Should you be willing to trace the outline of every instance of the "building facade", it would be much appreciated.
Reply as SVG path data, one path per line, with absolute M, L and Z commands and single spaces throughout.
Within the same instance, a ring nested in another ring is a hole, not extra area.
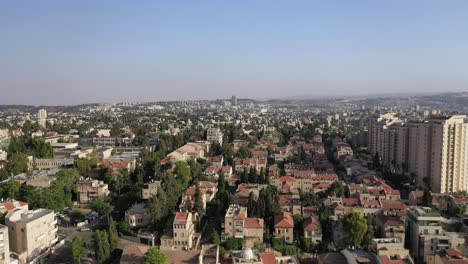
M 16 209 L 7 214 L 5 222 L 8 227 L 10 251 L 17 253 L 21 262 L 29 262 L 36 258 L 57 242 L 57 221 L 55 218 L 55 214 L 52 210 L 44 209 L 40 209 L 33 211 L 24 211 L 21 209 Z

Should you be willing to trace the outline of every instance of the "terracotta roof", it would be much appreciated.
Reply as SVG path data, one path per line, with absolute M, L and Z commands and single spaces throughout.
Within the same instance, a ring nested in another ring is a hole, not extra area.
M 236 216 L 235 220 L 241 220 L 246 219 L 246 215 L 244 213 L 240 213 Z
M 455 249 L 451 248 L 450 249 L 446 249 L 445 252 L 448 256 L 463 256 L 463 253 Z
M 276 264 L 276 257 L 274 253 L 272 252 L 266 252 L 264 253 L 260 253 L 260 257 L 262 261 L 263 264 Z
M 185 212 L 177 212 L 175 218 L 174 222 L 176 222 L 176 224 L 186 224 L 188 220 L 189 213 Z
M 283 176 L 278 179 L 282 182 L 285 181 L 295 181 L 297 180 L 293 177 L 289 176 Z
M 194 186 L 192 186 L 188 188 L 185 192 L 186 195 L 189 196 L 194 196 L 196 192 L 196 187 Z M 200 194 L 202 194 L 202 195 L 206 193 L 206 189 L 202 187 L 198 188 L 200 189 Z
M 460 204 L 464 203 L 462 204 L 468 203 L 468 197 L 461 197 L 453 196 L 452 198 L 455 204 Z
M 208 160 L 212 162 L 221 162 L 222 158 L 223 160 L 222 156 L 217 156 L 213 157 L 209 157 Z
M 406 205 L 400 201 L 395 201 L 383 200 L 381 201 L 382 207 L 383 209 L 396 210 L 404 210 L 406 209 Z
M 359 200 L 356 198 L 343 198 L 342 197 L 341 202 L 343 205 L 343 206 L 352 207 L 359 205 Z
M 304 221 L 303 225 L 303 229 L 306 231 L 317 231 L 321 230 L 321 225 L 319 220 L 315 217 L 310 217 L 305 221 Z
M 139 244 L 132 244 L 124 247 L 123 251 L 121 256 L 120 263 L 141 263 L 143 260 L 145 254 L 148 250 L 150 247 L 145 245 Z
M 384 255 L 379 255 L 380 259 L 381 259 L 383 264 L 404 264 L 404 261 L 401 259 L 397 259 L 391 260 L 388 256 Z
M 289 212 L 283 212 L 276 216 L 275 217 L 275 227 L 278 228 L 293 228 L 294 226 L 294 220 L 292 214 Z
M 264 219 L 262 218 L 246 218 L 244 222 L 244 228 L 263 228 L 264 226 Z

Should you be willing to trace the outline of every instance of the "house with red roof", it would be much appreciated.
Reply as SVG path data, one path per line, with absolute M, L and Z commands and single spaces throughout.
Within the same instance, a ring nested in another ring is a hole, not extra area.
M 245 218 L 244 223 L 244 235 L 246 246 L 250 248 L 254 246 L 256 242 L 261 243 L 263 243 L 263 241 L 264 219 L 262 218 Z
M 187 212 L 177 212 L 174 219 L 173 224 L 173 228 L 165 233 L 161 238 L 161 250 L 188 250 L 193 248 L 196 234 L 195 231 L 194 218 L 194 214 Z
M 4 213 L 12 211 L 17 208 L 27 211 L 29 210 L 28 205 L 28 203 L 22 201 L 18 201 L 14 199 L 3 200 L 3 198 L 0 202 L 0 213 Z
M 276 238 L 280 238 L 284 239 L 285 242 L 289 243 L 293 243 L 294 239 L 293 233 L 294 225 L 294 219 L 292 213 L 288 212 L 283 212 L 275 216 L 274 223 L 274 230 L 275 228 L 274 237 Z
M 304 233 L 304 237 L 308 239 L 311 239 L 314 244 L 319 244 L 322 240 L 322 230 L 321 225 L 319 219 L 315 216 L 311 216 L 304 221 L 303 225 Z

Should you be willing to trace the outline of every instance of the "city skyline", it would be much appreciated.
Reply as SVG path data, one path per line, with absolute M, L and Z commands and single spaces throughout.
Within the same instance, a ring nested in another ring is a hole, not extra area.
M 465 15 L 468 5 L 462 1 L 443 3 L 432 1 L 395 1 L 389 4 L 366 1 L 355 3 L 336 1 L 319 2 L 299 1 L 294 3 L 248 2 L 215 3 L 210 1 L 198 3 L 180 1 L 167 3 L 143 2 L 137 4 L 120 1 L 65 3 L 57 1 L 43 1 L 26 5 L 15 2 L 4 3 L 0 12 L 0 32 L 5 40 L 0 45 L 0 77 L 2 88 L 1 104 L 65 105 L 100 102 L 137 101 L 157 101 L 228 98 L 234 93 L 240 98 L 282 98 L 287 90 L 289 96 L 339 96 L 345 94 L 413 93 L 455 91 L 465 91 L 468 79 L 464 73 L 468 59 L 468 40 L 464 34 L 468 20 Z

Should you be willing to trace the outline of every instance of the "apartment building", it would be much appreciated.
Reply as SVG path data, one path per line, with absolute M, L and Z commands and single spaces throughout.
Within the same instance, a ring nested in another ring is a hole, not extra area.
M 86 179 L 82 179 L 76 183 L 77 191 L 77 202 L 81 204 L 90 204 L 96 200 L 100 198 L 104 198 L 110 194 L 108 187 L 109 186 L 102 181 L 100 181 L 93 179 Z
M 224 239 L 233 238 L 244 238 L 244 221 L 247 217 L 247 208 L 240 206 L 236 204 L 231 204 L 228 209 L 225 216 L 224 225 Z
M 286 182 L 290 185 L 296 189 L 300 189 L 304 192 L 313 192 L 315 188 L 318 184 L 330 184 L 339 179 L 335 173 L 317 173 L 305 171 L 296 171 L 293 175 L 289 176 L 282 176 L 276 175 L 269 177 L 270 184 L 274 185 L 280 190 Z
M 43 128 L 47 127 L 46 126 L 47 111 L 44 109 L 40 109 L 38 112 L 38 121 L 39 125 Z
M 10 263 L 10 259 L 9 240 L 8 227 L 0 224 L 0 263 L 6 263 L 6 264 Z
M 346 143 L 342 142 L 336 144 L 336 157 L 339 158 L 346 156 L 353 156 L 353 151 L 350 145 Z
M 240 206 L 236 204 L 231 204 L 226 213 L 223 228 L 224 226 L 224 231 L 222 235 L 222 239 L 226 240 L 230 238 L 244 238 L 246 243 L 246 247 L 253 247 L 256 242 L 263 243 L 263 239 L 264 219 L 260 218 L 247 218 L 247 208 Z
M 263 169 L 264 173 L 266 171 L 267 161 L 266 159 L 250 158 L 246 158 L 248 159 L 239 159 L 235 161 L 235 171 L 239 173 L 246 171 L 248 172 L 251 168 L 255 169 L 257 173 L 260 173 Z
M 383 114 L 371 117 L 368 121 L 368 137 L 369 151 L 373 154 L 379 153 L 381 155 L 384 151 L 384 130 L 386 130 L 388 126 L 392 125 L 392 124 L 401 122 L 395 115 L 394 113 L 386 113 L 388 114 Z
M 215 183 L 207 181 L 200 181 L 198 184 L 203 206 L 203 209 L 206 209 L 206 204 L 212 200 L 215 196 L 217 191 L 217 183 Z M 186 190 L 185 191 L 182 196 L 182 201 L 179 207 L 179 208 L 183 209 L 188 205 L 185 203 L 191 203 L 190 208 L 194 205 L 196 200 L 195 196 L 196 196 L 197 187 L 195 184 L 191 186 Z
M 414 207 L 409 209 L 408 214 L 408 221 L 410 240 L 410 251 L 415 259 L 421 262 L 427 262 L 429 256 L 434 256 L 437 251 L 465 244 L 464 235 L 460 233 L 452 234 L 444 231 L 442 225 L 443 217 L 434 209 L 426 207 Z
M 193 220 L 193 214 L 185 212 L 177 212 L 173 224 L 173 229 L 168 231 L 161 238 L 161 250 L 187 250 L 192 249 L 193 245 L 194 245 L 195 227 Z
M 224 135 L 219 128 L 210 128 L 208 129 L 207 130 L 207 141 L 214 142 L 218 143 L 218 144 L 222 145 L 223 141 L 223 137 Z
M 144 186 L 142 189 L 142 199 L 147 200 L 156 195 L 161 187 L 161 181 L 153 181 L 144 185 Z
M 58 241 L 56 234 L 57 232 L 57 221 L 55 218 L 55 214 L 52 210 L 44 209 L 40 209 L 32 211 L 24 211 L 21 209 L 16 209 L 8 213 L 5 218 L 5 222 L 8 229 L 10 250 L 18 254 L 20 262 L 29 262 L 33 260 L 52 246 Z
M 378 153 L 381 157 L 383 162 L 389 163 L 394 162 L 399 166 L 407 165 L 409 170 L 416 174 L 418 183 L 429 179 L 433 191 L 443 193 L 463 191 L 468 191 L 468 153 L 464 150 L 468 148 L 468 126 L 465 115 L 454 115 L 434 118 L 421 122 L 411 122 L 404 124 L 399 123 L 392 119 L 383 119 L 377 123 L 378 118 L 371 118 L 368 123 L 369 135 L 369 149 L 373 154 Z
M 385 256 L 390 257 L 399 256 L 401 259 L 409 257 L 410 254 L 408 249 L 405 249 L 404 244 L 404 242 L 397 238 L 376 238 L 374 239 L 373 239 L 370 247 L 371 251 L 375 253 L 380 256 Z

